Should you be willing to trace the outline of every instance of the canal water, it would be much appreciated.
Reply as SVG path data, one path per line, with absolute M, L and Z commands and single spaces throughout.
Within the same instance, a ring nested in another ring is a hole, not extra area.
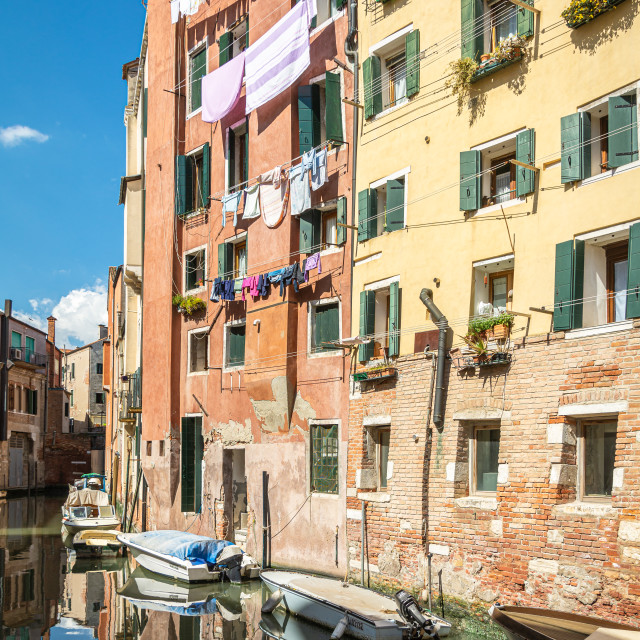
M 262 619 L 260 608 L 266 596 L 260 581 L 238 585 L 224 583 L 190 588 L 167 585 L 139 567 L 132 570 L 127 558 L 79 559 L 64 546 L 61 534 L 60 509 L 64 497 L 31 496 L 0 501 L 0 638 L 8 640 L 90 640 L 94 638 L 101 640 L 262 640 L 273 637 L 289 640 L 328 640 L 331 634 L 325 629 L 286 616 L 278 610 L 272 618 Z M 196 610 L 189 602 L 200 600 L 203 587 L 211 596 L 204 608 Z M 470 640 L 482 637 L 465 631 L 457 631 L 449 637 L 458 640 Z

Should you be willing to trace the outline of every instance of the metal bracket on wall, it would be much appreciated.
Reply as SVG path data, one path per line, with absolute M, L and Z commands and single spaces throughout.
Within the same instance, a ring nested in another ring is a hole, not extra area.
M 529 4 L 523 0 L 509 0 L 511 3 L 519 7 L 530 11 L 534 13 L 539 14 L 541 13 L 541 10 Z

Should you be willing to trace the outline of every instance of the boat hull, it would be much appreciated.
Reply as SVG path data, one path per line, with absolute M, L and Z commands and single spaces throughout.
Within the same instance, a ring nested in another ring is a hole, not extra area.
M 78 556 L 83 557 L 93 557 L 114 556 L 119 554 L 122 548 L 122 544 L 117 539 L 118 532 L 114 530 L 84 530 L 77 533 L 73 539 L 73 548 Z
M 261 573 L 261 578 L 271 592 L 280 589 L 284 595 L 282 603 L 288 611 L 321 626 L 334 629 L 346 615 L 348 622 L 346 632 L 348 636 L 364 640 L 398 640 L 410 637 L 411 629 L 400 617 L 396 610 L 395 601 L 365 589 L 360 592 L 366 598 L 368 593 L 375 602 L 375 606 L 382 605 L 378 616 L 369 616 L 357 611 L 351 606 L 341 606 L 340 595 L 336 588 L 342 584 L 335 580 L 325 579 L 328 586 L 337 590 L 334 601 L 287 585 L 287 576 L 304 575 L 288 572 L 266 571 Z M 442 637 L 448 635 L 450 628 L 447 622 L 436 619 L 443 624 L 439 633 Z M 360 588 L 349 584 L 348 588 L 359 590 Z M 384 618 L 384 613 L 388 614 L 388 618 Z
M 62 527 L 63 533 L 76 533 L 83 530 L 99 530 L 114 529 L 120 526 L 120 521 L 116 518 L 92 518 L 70 519 L 65 517 L 62 521 Z

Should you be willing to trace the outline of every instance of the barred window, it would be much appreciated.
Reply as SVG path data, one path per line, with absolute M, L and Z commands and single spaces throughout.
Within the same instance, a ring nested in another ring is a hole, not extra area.
M 338 494 L 338 425 L 311 425 L 311 490 L 322 493 Z

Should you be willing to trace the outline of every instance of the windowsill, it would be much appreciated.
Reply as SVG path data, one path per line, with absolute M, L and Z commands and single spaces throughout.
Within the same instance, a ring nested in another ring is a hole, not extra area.
M 526 198 L 517 197 L 502 203 L 487 206 L 479 209 L 475 211 L 475 215 L 480 215 L 497 211 L 499 211 L 503 208 L 507 208 L 515 206 L 522 204 L 526 202 Z
M 202 109 L 202 105 L 201 107 L 193 111 L 186 116 L 186 120 L 190 120 L 193 117 L 201 113 Z
M 579 187 L 586 186 L 593 183 L 610 178 L 621 173 L 631 170 L 636 169 L 640 167 L 640 161 L 635 161 L 619 167 L 615 168 L 588 178 L 583 179 L 579 185 Z
M 311 491 L 311 495 L 312 499 L 314 498 L 329 499 L 333 500 L 341 498 L 339 493 L 328 493 L 315 491 Z
M 484 67 L 478 68 L 471 80 L 472 83 L 477 81 L 494 73 L 522 59 L 523 55 L 522 54 L 512 59 L 500 62 L 496 62 L 489 64 Z
M 409 103 L 409 98 L 404 98 L 399 100 L 394 106 L 388 107 L 379 113 L 368 119 L 371 122 L 377 121 L 378 119 L 383 117 L 397 110 L 405 105 Z
M 345 15 L 345 9 L 343 8 L 334 16 L 329 18 L 319 25 L 314 28 L 310 33 L 310 38 L 319 33 L 325 28 L 331 24 L 335 22 Z
M 633 320 L 625 320 L 618 322 L 610 323 L 584 328 L 570 330 L 565 332 L 565 339 L 577 339 L 612 333 L 629 330 L 633 328 Z
M 392 496 L 386 491 L 376 491 L 374 492 L 358 492 L 357 499 L 367 502 L 376 502 L 381 503 L 390 502 Z
M 308 352 L 307 357 L 309 359 L 314 359 L 340 356 L 344 355 L 343 354 L 342 350 L 338 349 L 333 350 L 329 350 L 317 352 Z
M 489 510 L 493 511 L 497 510 L 497 497 L 489 495 L 486 496 L 476 495 L 464 497 L 453 500 L 457 508 L 470 508 L 482 510 Z
M 341 252 L 344 246 L 345 245 L 341 245 L 339 246 L 333 247 L 320 251 L 320 256 L 322 257 L 334 254 Z
M 205 375 L 209 372 L 206 370 L 202 370 L 204 371 L 193 371 L 187 372 L 187 376 L 198 376 Z
M 222 369 L 222 373 L 231 373 L 244 370 L 245 366 L 245 364 L 232 367 L 223 367 Z
M 552 515 L 571 515 L 581 517 L 595 517 L 618 518 L 618 510 L 609 503 L 582 501 L 575 501 L 570 503 L 555 505 L 552 508 Z
M 182 214 L 178 217 L 180 217 L 185 220 L 206 213 L 206 209 L 205 207 L 201 207 L 201 208 Z
M 203 285 L 202 286 L 192 289 L 185 290 L 184 294 L 187 295 L 195 295 L 197 294 L 206 292 L 206 287 L 207 286 Z

